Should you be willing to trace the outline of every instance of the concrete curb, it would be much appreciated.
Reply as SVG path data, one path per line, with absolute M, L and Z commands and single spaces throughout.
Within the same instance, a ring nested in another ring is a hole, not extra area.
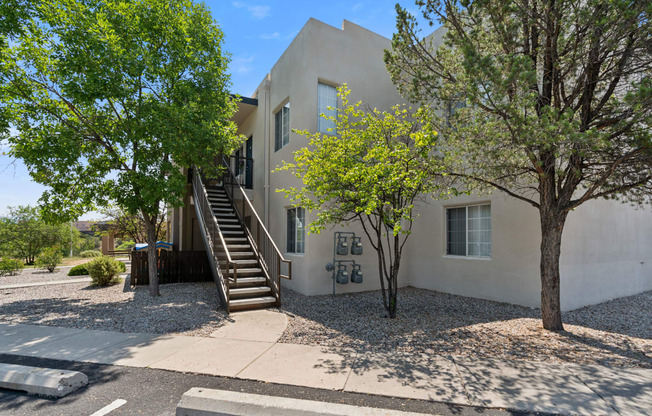
M 176 416 L 242 416 L 247 415 L 270 416 L 319 416 L 323 415 L 362 416 L 399 416 L 422 415 L 422 414 L 383 409 L 364 407 L 280 397 L 201 388 L 192 388 L 185 393 L 177 406 Z
M 33 394 L 50 397 L 62 397 L 88 384 L 88 379 L 86 375 L 80 372 L 18 365 L 8 364 L 0 364 L 0 388 L 3 388 L 22 391 Z

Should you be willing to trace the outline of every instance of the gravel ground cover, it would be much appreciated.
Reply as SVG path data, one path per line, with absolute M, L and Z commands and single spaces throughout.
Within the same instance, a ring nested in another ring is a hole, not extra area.
M 56 281 L 61 280 L 74 279 L 82 277 L 89 277 L 87 276 L 67 276 L 72 266 L 60 266 L 52 274 L 46 270 L 30 268 L 22 270 L 19 274 L 11 276 L 4 276 L 0 277 L 0 286 L 4 285 L 26 283 Z
M 307 297 L 288 290 L 283 291 L 284 309 L 289 318 L 289 325 L 279 342 L 338 347 L 349 347 L 363 350 L 409 352 L 552 362 L 652 368 L 652 291 L 584 308 L 564 314 L 565 332 L 555 333 L 542 330 L 539 310 L 514 305 L 412 288 L 399 289 L 398 302 L 398 319 L 385 319 L 379 291 L 333 296 Z
M 108 287 L 95 287 L 85 283 L 76 283 L 15 289 L 0 290 L 0 322 L 55 326 L 127 332 L 141 332 L 163 334 L 179 334 L 193 336 L 208 336 L 227 321 L 227 316 L 218 307 L 218 296 L 214 283 L 168 284 L 160 286 L 161 297 L 151 298 L 147 287 L 131 288 L 127 281 Z

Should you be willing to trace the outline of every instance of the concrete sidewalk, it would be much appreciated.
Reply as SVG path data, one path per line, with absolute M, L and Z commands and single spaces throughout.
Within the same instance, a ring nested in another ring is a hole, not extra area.
M 145 334 L 134 334 L 28 325 L 0 324 L 0 351 L 9 354 L 137 367 L 148 367 L 176 371 L 225 376 L 276 383 L 414 399 L 430 400 L 458 404 L 563 414 L 612 415 L 645 415 L 652 409 L 652 369 L 618 369 L 596 366 L 562 365 L 537 362 L 489 360 L 460 357 L 408 354 L 392 354 L 277 343 L 284 326 L 285 315 L 267 311 L 264 318 L 267 323 L 259 338 L 242 335 L 238 328 L 249 329 L 253 318 L 245 314 L 233 314 L 236 325 L 219 330 L 210 338 Z

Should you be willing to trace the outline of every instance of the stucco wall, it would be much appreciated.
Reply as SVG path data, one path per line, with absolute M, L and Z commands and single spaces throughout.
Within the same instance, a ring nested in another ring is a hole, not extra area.
M 284 255 L 293 262 L 293 281 L 284 281 L 285 286 L 309 295 L 329 294 L 333 284 L 324 266 L 332 260 L 333 232 L 344 230 L 364 234 L 357 225 L 341 225 L 317 235 L 307 234 L 305 254 L 286 253 L 286 210 L 291 204 L 278 189 L 301 185 L 300 181 L 286 172 L 270 172 L 286 160 L 292 160 L 292 153 L 308 143 L 304 137 L 291 132 L 289 144 L 278 151 L 274 152 L 274 112 L 290 101 L 290 125 L 292 129 L 317 131 L 317 84 L 322 81 L 336 86 L 346 82 L 352 91 L 351 98 L 384 110 L 402 101 L 388 75 L 382 59 L 383 50 L 390 47 L 389 40 L 347 21 L 338 29 L 311 18 L 271 70 L 256 92 L 258 107 L 240 126 L 240 133 L 253 137 L 254 171 L 254 204 Z M 489 195 L 460 197 L 445 201 L 431 200 L 419 207 L 414 231 L 406 247 L 401 269 L 400 284 L 535 307 L 540 304 L 539 256 L 540 234 L 538 211 L 530 205 L 499 193 Z M 561 273 L 562 277 L 562 309 L 567 310 L 652 289 L 652 210 L 640 210 L 612 201 L 591 201 L 569 215 L 562 243 Z M 492 254 L 490 258 L 480 259 L 445 256 L 446 231 L 445 208 L 488 201 L 492 207 Z M 365 255 L 360 257 L 347 257 L 363 264 L 364 285 L 337 285 L 338 293 L 379 289 L 376 255 L 365 238 Z M 440 30 L 431 36 L 434 44 L 440 43 L 444 32 Z M 307 223 L 314 219 L 314 214 L 307 213 Z

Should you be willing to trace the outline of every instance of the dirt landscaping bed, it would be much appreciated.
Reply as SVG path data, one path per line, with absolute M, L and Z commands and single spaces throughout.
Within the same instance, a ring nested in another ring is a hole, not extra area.
M 161 297 L 151 298 L 147 287 L 131 288 L 126 281 L 110 287 L 94 287 L 87 283 L 78 283 L 0 290 L 0 323 L 17 323 L 127 332 L 140 332 L 162 334 L 180 334 L 194 336 L 208 336 L 228 320 L 227 314 L 218 309 L 218 296 L 214 283 L 178 284 L 160 285 Z
M 398 302 L 398 319 L 385 319 L 379 291 L 343 295 L 307 297 L 284 289 L 283 306 L 289 317 L 289 325 L 279 342 L 338 347 L 350 347 L 362 350 L 395 351 L 508 359 L 652 368 L 652 292 L 615 300 L 564 314 L 565 332 L 555 333 L 542 330 L 539 310 L 502 303 L 412 288 L 399 289 Z

